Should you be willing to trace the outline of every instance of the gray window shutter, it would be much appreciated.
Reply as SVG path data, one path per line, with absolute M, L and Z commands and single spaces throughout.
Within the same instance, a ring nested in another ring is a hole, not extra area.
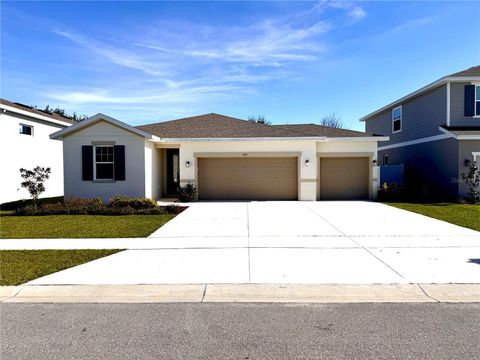
M 82 145 L 82 180 L 85 181 L 92 181 L 93 179 L 93 146 L 84 145 L 83 147 Z
M 470 117 L 475 115 L 475 85 L 467 85 L 465 86 L 464 107 L 464 116 L 466 116 Z
M 119 181 L 123 181 L 126 179 L 125 174 L 126 173 L 125 168 L 125 146 L 123 145 L 115 145 L 114 148 L 114 180 Z

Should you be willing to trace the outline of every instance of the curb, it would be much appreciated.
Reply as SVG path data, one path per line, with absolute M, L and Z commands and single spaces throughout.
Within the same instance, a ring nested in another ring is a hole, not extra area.
M 163 284 L 161 285 L 50 285 L 46 286 L 34 285 L 0 287 L 0 302 L 5 303 L 233 303 L 237 302 L 246 303 L 417 303 L 480 302 L 480 284 L 399 284 L 377 285 L 309 285 L 293 284 L 289 285 L 271 284 L 209 284 L 173 285 Z

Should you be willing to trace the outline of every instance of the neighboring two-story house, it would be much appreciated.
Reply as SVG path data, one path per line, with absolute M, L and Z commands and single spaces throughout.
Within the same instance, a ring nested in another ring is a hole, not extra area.
M 50 179 L 45 183 L 46 190 L 41 197 L 63 196 L 63 149 L 62 144 L 49 138 L 50 134 L 60 130 L 74 123 L 71 119 L 55 114 L 33 108 L 29 106 L 0 99 L 0 164 L 1 168 L 0 187 L 0 204 L 21 199 L 29 198 L 28 192 L 20 186 L 22 179 L 18 170 L 22 167 L 31 169 L 36 166 L 51 167 Z
M 475 160 L 480 164 L 480 65 L 446 76 L 371 113 L 359 120 L 366 122 L 366 132 L 389 136 L 390 140 L 381 144 L 378 149 L 379 165 L 384 166 L 404 164 L 404 185 L 411 194 L 419 198 L 436 198 L 455 199 L 465 195 L 467 188 L 461 180 L 461 174 L 467 171 L 468 165 Z

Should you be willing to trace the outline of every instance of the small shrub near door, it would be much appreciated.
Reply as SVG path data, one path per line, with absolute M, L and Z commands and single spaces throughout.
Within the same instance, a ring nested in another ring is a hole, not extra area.
M 192 202 L 195 200 L 195 196 L 197 191 L 193 184 L 188 183 L 184 186 L 179 186 L 177 190 L 177 196 L 180 202 Z

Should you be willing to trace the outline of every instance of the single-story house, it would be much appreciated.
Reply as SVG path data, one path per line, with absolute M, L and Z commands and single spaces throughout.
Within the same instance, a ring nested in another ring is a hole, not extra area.
M 379 141 L 387 141 L 388 137 L 373 135 L 361 132 L 310 124 L 286 125 L 266 125 L 214 113 L 134 127 L 103 114 L 98 114 L 74 125 L 51 134 L 51 139 L 63 140 L 64 158 L 64 196 L 101 197 L 106 200 L 115 195 L 121 194 L 133 197 L 146 197 L 154 199 L 175 196 L 178 187 L 190 183 L 197 187 L 199 200 L 313 200 L 348 199 L 376 199 L 378 181 L 377 162 L 377 145 Z

